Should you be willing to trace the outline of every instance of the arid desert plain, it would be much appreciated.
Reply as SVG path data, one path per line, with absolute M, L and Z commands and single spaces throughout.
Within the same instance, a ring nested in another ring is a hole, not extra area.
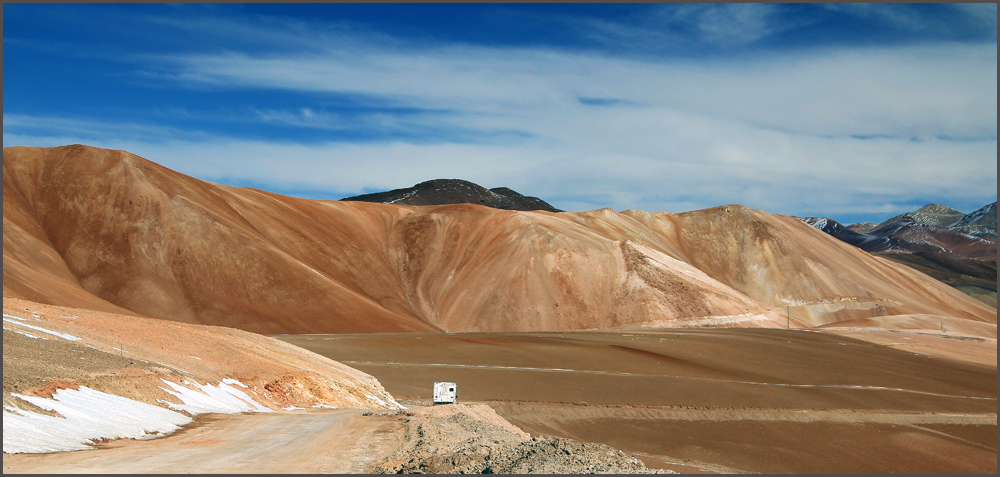
M 853 247 L 793 217 L 732 205 L 678 214 L 625 211 L 557 212 L 502 210 L 473 204 L 407 205 L 297 199 L 248 188 L 223 187 L 179 174 L 133 154 L 78 145 L 54 148 L 4 147 L 4 473 L 87 472 L 486 472 L 873 473 L 996 473 L 996 309 L 912 268 Z M 431 390 L 437 380 L 457 383 L 459 404 L 432 406 Z

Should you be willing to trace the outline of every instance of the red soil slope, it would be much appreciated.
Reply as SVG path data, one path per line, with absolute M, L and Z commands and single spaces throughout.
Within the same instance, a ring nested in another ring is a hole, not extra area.
M 34 412 L 40 410 L 10 393 L 50 397 L 57 389 L 86 387 L 154 405 L 160 400 L 178 401 L 164 390 L 162 378 L 181 385 L 187 381 L 217 385 L 225 378 L 235 378 L 247 387 L 243 390 L 259 405 L 276 410 L 291 406 L 306 408 L 317 405 L 357 408 L 384 409 L 391 398 L 375 378 L 345 365 L 278 340 L 234 329 L 178 323 L 162 320 L 42 304 L 6 297 L 2 301 L 5 317 L 3 337 L 3 404 Z M 71 335 L 75 340 L 54 337 L 51 332 Z
M 930 314 L 952 316 L 996 324 L 996 311 L 984 306 L 951 287 L 918 272 L 861 251 L 824 233 L 816 234 L 817 229 L 794 217 L 770 214 L 737 205 L 731 205 L 679 214 L 651 213 L 640 211 L 625 211 L 661 236 L 671 237 L 690 263 L 722 282 L 769 306 L 782 308 L 791 305 L 791 316 L 811 325 L 820 325 L 843 320 L 901 314 Z
M 77 145 L 54 148 L 4 147 L 4 294 L 49 303 L 196 323 L 229 326 L 259 333 L 354 333 L 428 331 L 520 331 L 669 326 L 784 326 L 785 304 L 794 304 L 792 316 L 798 326 L 892 314 L 935 314 L 996 323 L 995 311 L 928 277 L 849 247 L 796 219 L 733 206 L 681 214 L 599 211 L 575 213 L 505 211 L 467 204 L 422 207 L 290 198 L 253 189 L 225 187 L 190 178 L 129 153 Z

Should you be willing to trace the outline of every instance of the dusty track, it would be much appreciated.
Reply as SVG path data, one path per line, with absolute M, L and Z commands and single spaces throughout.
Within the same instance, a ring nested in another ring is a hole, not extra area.
M 5 455 L 3 473 L 339 473 L 664 473 L 646 467 L 635 457 L 599 444 L 573 442 L 562 439 L 534 439 L 501 418 L 487 405 L 455 405 L 424 407 L 393 413 L 362 413 L 358 411 L 305 411 L 264 415 L 214 416 L 173 435 L 151 441 L 116 441 L 102 445 L 100 449 L 44 455 Z
M 334 473 L 363 473 L 374 462 L 384 457 L 400 444 L 402 425 L 398 420 L 378 416 L 364 417 L 360 410 L 325 410 L 246 415 L 213 415 L 200 418 L 194 425 L 168 437 L 146 441 L 119 440 L 104 444 L 96 450 L 43 454 L 3 455 L 3 473 Z

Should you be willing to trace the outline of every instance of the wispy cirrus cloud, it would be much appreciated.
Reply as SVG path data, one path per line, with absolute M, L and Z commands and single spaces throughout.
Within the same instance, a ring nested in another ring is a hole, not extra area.
M 44 146 L 65 145 L 66 143 L 54 143 L 51 138 L 73 138 L 75 143 L 80 143 L 108 138 L 131 138 L 138 141 L 154 143 L 169 140 L 204 141 L 213 137 L 210 133 L 182 128 L 129 121 L 108 122 L 103 120 L 83 117 L 70 118 L 58 116 L 41 116 L 3 113 L 4 145 L 36 145 L 19 138 L 27 138 L 44 143 Z
M 930 11 L 927 5 L 901 3 L 895 4 L 838 3 L 822 5 L 824 8 L 871 21 L 886 28 L 911 33 L 928 33 L 941 37 L 963 37 L 989 35 L 995 38 L 997 26 L 996 4 L 980 3 L 960 3 L 948 4 L 947 8 Z
M 726 4 L 688 4 L 673 6 L 669 8 L 661 7 L 657 12 L 656 18 L 662 26 L 679 27 L 696 35 L 699 40 L 725 45 L 749 43 L 781 31 L 799 26 L 778 20 L 778 9 L 772 4 L 728 3 Z
M 702 44 L 714 52 L 772 41 L 817 19 L 808 15 L 792 18 L 779 5 L 723 5 L 658 6 L 640 22 L 565 15 L 559 21 L 604 46 L 627 40 L 648 45 L 630 54 L 616 54 L 614 49 L 538 45 L 518 46 L 399 37 L 347 21 L 318 22 L 278 17 L 146 18 L 157 26 L 211 41 L 212 47 L 123 54 L 130 81 L 173 93 L 159 117 L 166 125 L 144 127 L 142 121 L 4 113 L 4 144 L 56 145 L 62 140 L 126 149 L 190 175 L 230 184 L 268 185 L 282 191 L 325 191 L 324 198 L 403 187 L 432 178 L 465 178 L 489 187 L 509 186 L 569 210 L 604 208 L 680 211 L 732 202 L 795 215 L 893 213 L 909 210 L 914 202 L 935 200 L 972 210 L 996 195 L 996 43 L 940 41 L 862 47 L 834 44 L 821 47 L 763 49 L 748 55 L 658 55 L 651 52 Z M 846 15 L 905 26 L 908 12 L 845 10 Z M 196 94 L 207 99 L 228 98 L 222 103 L 175 105 L 179 98 Z M 908 29 L 918 31 L 926 16 L 915 15 Z M 986 21 L 979 6 L 969 17 Z M 552 21 L 553 14 L 544 14 L 538 22 Z
M 444 47 L 411 52 L 369 47 L 364 58 L 353 58 L 349 52 L 334 48 L 323 54 L 277 56 L 224 55 L 193 55 L 157 58 L 157 68 L 171 72 L 169 78 L 181 84 L 205 84 L 233 88 L 257 88 L 337 94 L 356 94 L 411 108 L 454 111 L 455 122 L 485 124 L 496 118 L 544 116 L 556 111 L 569 112 L 581 98 L 602 98 L 642 106 L 672 108 L 796 133 L 827 136 L 852 135 L 995 137 L 996 64 L 996 45 L 937 45 L 925 47 L 878 48 L 793 55 L 764 59 L 690 63 L 663 63 L 533 49 L 497 49 L 478 47 Z

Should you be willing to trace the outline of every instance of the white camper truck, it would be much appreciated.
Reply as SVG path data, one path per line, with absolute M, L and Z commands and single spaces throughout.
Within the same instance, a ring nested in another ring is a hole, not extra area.
M 451 382 L 435 382 L 433 392 L 433 404 L 452 404 L 456 402 L 457 398 L 457 387 L 455 383 Z

